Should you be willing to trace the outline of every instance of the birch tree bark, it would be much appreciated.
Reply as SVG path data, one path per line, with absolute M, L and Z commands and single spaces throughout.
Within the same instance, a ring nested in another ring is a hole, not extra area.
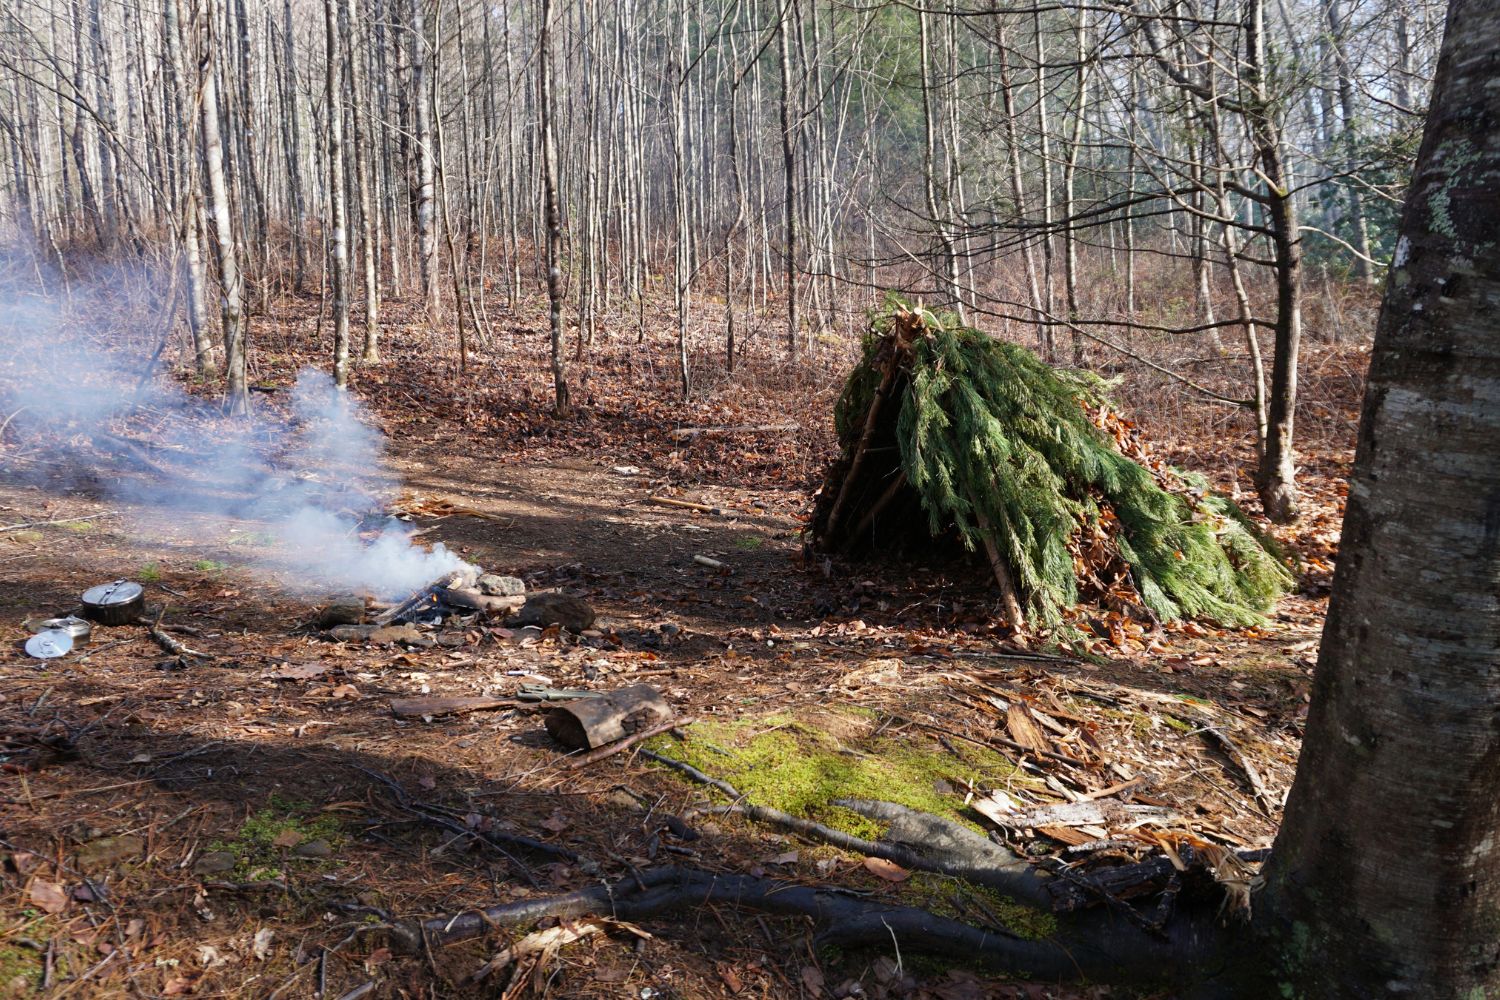
M 213 26 L 212 0 L 208 1 L 200 41 L 200 93 L 202 152 L 209 196 L 210 218 L 214 232 L 214 246 L 221 286 L 220 312 L 222 336 L 225 352 L 226 390 L 226 410 L 240 415 L 249 411 L 243 303 L 243 283 L 229 192 L 224 169 L 224 150 L 221 134 Z
M 1455 0 L 1450 8 L 1431 112 L 1406 206 L 1377 331 L 1329 616 L 1315 677 L 1305 743 L 1283 825 L 1254 905 L 1263 929 L 1274 941 L 1283 996 L 1484 997 L 1500 989 L 1500 715 L 1500 357 L 1500 334 L 1493 308 L 1500 295 L 1500 147 L 1493 124 L 1500 116 L 1494 53 L 1500 45 L 1500 1 Z
M 541 133 L 546 266 L 546 283 L 549 305 L 550 351 L 554 388 L 554 414 L 559 418 L 566 418 L 572 412 L 567 377 L 562 310 L 564 297 L 560 267 L 561 219 L 553 97 L 552 56 L 553 0 L 540 0 L 538 47 L 538 96 Z
M 349 336 L 349 261 L 343 130 L 344 117 L 341 64 L 335 0 L 323 0 L 326 51 L 325 84 L 328 124 L 327 150 L 328 168 L 327 186 L 329 246 L 334 334 L 333 360 L 334 384 L 343 389 L 347 383 Z

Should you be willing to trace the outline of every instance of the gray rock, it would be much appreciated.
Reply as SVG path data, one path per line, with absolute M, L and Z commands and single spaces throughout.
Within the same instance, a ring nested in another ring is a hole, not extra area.
M 233 869 L 237 863 L 237 859 L 233 853 L 225 851 L 217 851 L 203 854 L 198 858 L 193 867 L 194 874 L 201 875 L 222 873 Z
M 333 640 L 348 642 L 362 642 L 368 640 L 378 627 L 373 625 L 360 625 L 355 624 L 337 626 L 329 630 L 328 634 Z
M 524 582 L 516 577 L 491 574 L 485 574 L 480 576 L 477 582 L 478 589 L 484 594 L 498 596 L 512 596 L 524 594 L 526 587 Z
M 120 835 L 93 840 L 79 847 L 77 855 L 78 868 L 89 871 L 110 867 L 130 858 L 139 856 L 145 847 L 144 839 L 135 835 Z
M 342 597 L 334 600 L 320 610 L 315 622 L 318 627 L 324 628 L 357 625 L 364 621 L 365 608 L 363 600 L 355 597 Z
M 331 857 L 333 853 L 333 849 L 327 840 L 321 838 L 301 843 L 292 852 L 295 857 L 319 859 Z
M 582 632 L 591 627 L 595 620 L 595 611 L 588 603 L 579 598 L 561 594 L 546 593 L 530 596 L 517 615 L 505 622 L 506 627 L 531 626 L 545 627 L 556 624 L 571 632 Z

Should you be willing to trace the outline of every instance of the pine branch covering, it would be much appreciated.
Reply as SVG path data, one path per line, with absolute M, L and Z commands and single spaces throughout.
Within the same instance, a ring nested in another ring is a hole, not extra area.
M 1230 499 L 1210 493 L 1203 478 L 1161 466 L 1149 468 L 1122 453 L 1114 438 L 1095 424 L 1094 413 L 1111 413 L 1097 377 L 1053 369 L 1025 348 L 960 325 L 954 317 L 911 308 L 894 299 L 874 318 L 861 363 L 851 373 L 836 407 L 835 420 L 847 469 L 892 351 L 898 352 L 907 374 L 883 409 L 893 411 L 900 466 L 918 496 L 934 537 L 954 529 L 970 551 L 983 544 L 982 523 L 1009 564 L 1033 622 L 1054 627 L 1079 599 L 1080 539 L 1106 537 L 1140 603 L 1164 621 L 1192 617 L 1227 625 L 1254 625 L 1294 580 L 1272 545 Z

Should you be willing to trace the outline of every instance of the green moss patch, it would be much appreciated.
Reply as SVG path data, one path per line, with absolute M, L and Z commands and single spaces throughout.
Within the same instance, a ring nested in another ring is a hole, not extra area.
M 22 946 L 5 944 L 0 946 L 0 996 L 21 996 L 39 989 L 43 978 L 44 958 L 43 954 L 33 949 Z
M 1052 914 L 1020 903 L 990 888 L 936 873 L 917 872 L 902 887 L 902 902 L 945 917 L 972 924 L 996 923 L 1017 936 L 1031 940 L 1041 940 L 1055 935 L 1058 930 L 1057 918 Z
M 852 835 L 873 839 L 881 833 L 881 825 L 830 803 L 846 798 L 883 800 L 970 823 L 961 812 L 962 790 L 969 781 L 992 787 L 1012 776 L 1016 768 L 1006 757 L 982 747 L 965 747 L 960 758 L 925 736 L 906 729 L 898 734 L 882 733 L 870 713 L 856 709 L 831 711 L 805 718 L 777 715 L 726 722 L 706 721 L 689 726 L 685 742 L 662 736 L 648 746 L 731 784 L 753 803 L 824 823 Z

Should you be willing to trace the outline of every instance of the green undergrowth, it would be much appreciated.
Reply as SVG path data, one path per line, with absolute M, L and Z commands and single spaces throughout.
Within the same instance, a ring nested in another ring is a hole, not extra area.
M 336 847 L 340 841 L 340 823 L 337 817 L 329 814 L 316 815 L 308 804 L 285 800 L 273 795 L 268 805 L 246 818 L 233 840 L 211 842 L 208 851 L 231 853 L 237 861 L 231 874 L 235 880 L 247 882 L 274 880 L 283 877 L 291 860 L 304 867 L 320 865 L 320 859 L 292 857 L 296 845 L 322 840 Z M 278 846 L 277 840 L 290 841 L 294 833 L 297 839 L 291 847 Z
M 39 989 L 44 973 L 44 954 L 38 950 L 19 945 L 0 944 L 0 996 L 18 996 L 27 995 Z
M 963 747 L 961 759 L 925 737 L 905 730 L 898 735 L 879 734 L 872 715 L 859 710 L 830 710 L 822 720 L 776 715 L 725 722 L 703 721 L 686 728 L 686 741 L 661 736 L 647 746 L 731 784 L 753 803 L 816 821 L 857 837 L 877 839 L 883 825 L 830 803 L 839 799 L 881 799 L 976 826 L 962 811 L 962 790 L 969 781 L 989 788 L 1013 776 L 1016 767 L 1002 755 L 981 747 Z

